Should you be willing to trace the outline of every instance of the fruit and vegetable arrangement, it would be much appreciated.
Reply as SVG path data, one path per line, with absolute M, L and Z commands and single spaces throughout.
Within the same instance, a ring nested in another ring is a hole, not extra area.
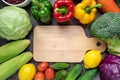
M 17 80 L 94 80 L 95 77 L 98 76 L 100 77 L 100 80 L 119 80 L 120 78 L 120 37 L 120 8 L 118 4 L 117 5 L 117 0 L 80 0 L 56 0 L 53 2 L 49 0 L 31 0 L 31 4 L 27 5 L 29 6 L 29 11 L 30 13 L 27 12 L 26 8 L 22 8 L 13 6 L 6 6 L 0 9 L 0 39 L 4 40 L 7 42 L 0 45 L 0 80 L 13 80 L 12 76 L 15 75 Z M 35 24 L 33 24 L 31 19 L 35 20 L 39 23 L 43 25 L 52 24 L 52 20 L 54 20 L 57 24 L 61 24 L 68 23 L 73 20 L 80 23 L 78 24 L 81 25 L 85 25 L 86 27 L 90 26 L 89 30 L 92 37 L 96 38 L 105 42 L 107 46 L 106 53 L 103 53 L 98 50 L 88 50 L 85 54 L 82 62 L 77 63 L 59 62 L 54 62 L 52 63 L 44 61 L 42 62 L 35 62 L 33 58 L 33 54 L 30 47 L 32 43 L 31 39 L 28 38 L 31 33 L 33 28 L 35 28 L 31 26 Z M 97 13 L 101 13 L 102 14 L 97 16 Z M 5 1 L 9 1 L 11 0 L 7 0 Z

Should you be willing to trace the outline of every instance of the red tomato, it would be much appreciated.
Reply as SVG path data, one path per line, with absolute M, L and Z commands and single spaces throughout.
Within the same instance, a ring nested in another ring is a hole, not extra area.
M 38 64 L 38 70 L 41 71 L 45 71 L 45 69 L 47 69 L 49 65 L 47 62 L 42 62 Z
M 34 77 L 34 80 L 44 80 L 45 78 L 45 76 L 43 72 L 37 72 Z
M 45 71 L 45 76 L 46 80 L 53 80 L 54 78 L 55 73 L 54 69 L 50 68 L 47 68 Z

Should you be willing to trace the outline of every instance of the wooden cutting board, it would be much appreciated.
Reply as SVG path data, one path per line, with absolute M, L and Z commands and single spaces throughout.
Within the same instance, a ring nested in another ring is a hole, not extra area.
M 37 26 L 36 28 L 35 26 L 34 32 L 33 49 L 34 60 L 37 61 L 55 62 L 81 62 L 83 59 L 84 55 L 86 52 L 87 51 L 92 49 L 95 50 L 100 50 L 101 52 L 105 51 L 106 47 L 106 44 L 103 42 L 94 38 L 90 38 L 86 37 L 85 33 L 82 27 L 80 26 Z

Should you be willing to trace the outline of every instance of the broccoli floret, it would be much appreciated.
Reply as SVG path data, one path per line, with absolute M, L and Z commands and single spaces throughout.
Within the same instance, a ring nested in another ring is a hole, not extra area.
M 104 41 L 107 43 L 108 51 L 109 53 L 118 54 L 119 53 L 120 55 L 120 38 L 119 40 L 120 32 L 120 13 L 116 13 L 108 12 L 110 13 L 106 13 L 97 18 L 92 25 L 90 29 L 91 34 L 92 36 Z

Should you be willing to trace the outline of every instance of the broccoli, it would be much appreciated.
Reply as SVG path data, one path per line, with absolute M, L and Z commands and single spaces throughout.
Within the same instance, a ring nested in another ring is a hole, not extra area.
M 90 32 L 92 36 L 104 41 L 107 43 L 108 51 L 109 53 L 114 54 L 120 54 L 120 38 L 119 40 L 120 32 L 120 13 L 115 13 L 109 12 L 107 13 L 106 13 L 102 15 L 95 20 L 91 26 L 90 31 Z

